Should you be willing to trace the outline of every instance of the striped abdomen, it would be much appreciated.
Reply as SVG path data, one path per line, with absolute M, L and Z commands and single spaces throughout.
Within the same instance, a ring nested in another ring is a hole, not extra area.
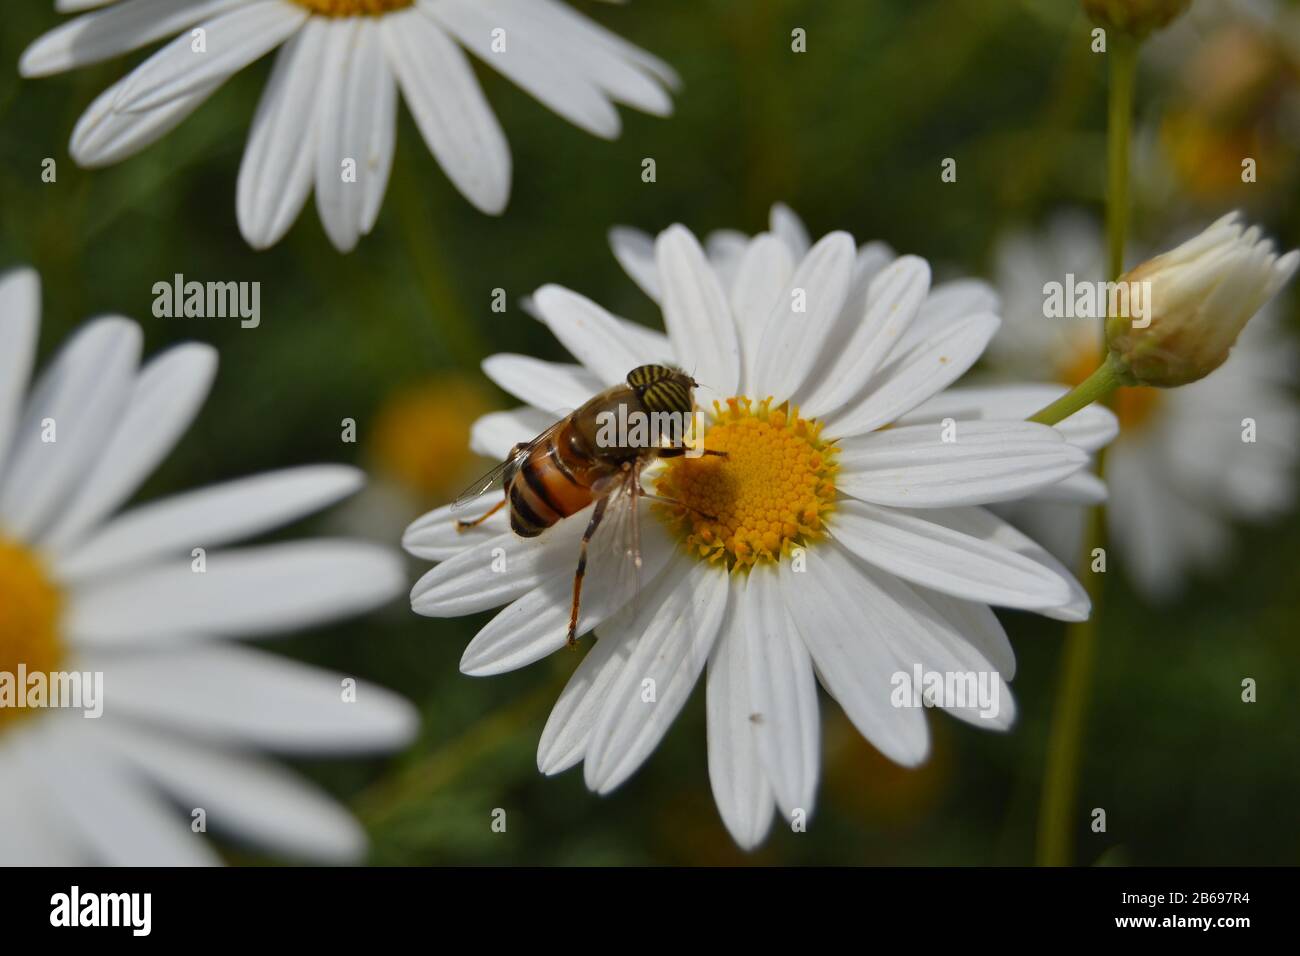
M 607 467 L 600 464 L 587 455 L 575 430 L 567 424 L 558 428 L 546 440 L 535 444 L 508 481 L 511 528 L 522 537 L 534 537 L 562 519 L 580 511 L 594 500 L 590 485 L 609 471 Z

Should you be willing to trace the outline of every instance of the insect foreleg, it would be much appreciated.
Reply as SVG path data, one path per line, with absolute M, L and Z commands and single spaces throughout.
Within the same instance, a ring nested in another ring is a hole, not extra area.
M 477 518 L 469 521 L 459 520 L 455 523 L 457 531 L 462 533 L 480 525 L 506 505 L 508 499 L 504 496 L 503 499 L 495 505 L 484 514 Z
M 570 621 L 568 630 L 567 643 L 572 648 L 576 643 L 576 632 L 579 613 L 581 588 L 587 562 L 588 546 L 604 515 L 609 500 L 607 495 L 598 499 L 587 527 L 581 540 L 578 564 L 574 579 Z

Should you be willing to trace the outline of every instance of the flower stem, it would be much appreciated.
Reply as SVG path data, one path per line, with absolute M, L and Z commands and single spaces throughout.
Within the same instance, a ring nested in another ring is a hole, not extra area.
M 1116 278 L 1124 272 L 1124 251 L 1128 220 L 1128 184 L 1133 105 L 1135 93 L 1138 41 L 1122 35 L 1115 35 L 1108 62 L 1110 69 L 1109 86 L 1107 150 L 1107 204 L 1106 208 L 1109 278 Z
M 1063 866 L 1073 862 L 1080 760 L 1087 709 L 1097 651 L 1103 575 L 1090 569 L 1093 553 L 1106 545 L 1105 507 L 1098 505 L 1090 510 L 1081 573 L 1092 603 L 1089 618 L 1068 628 L 1047 755 L 1039 818 L 1037 857 L 1038 865 Z M 1115 34 L 1109 58 L 1107 226 L 1109 278 L 1116 279 L 1123 273 L 1129 206 L 1128 194 L 1129 160 L 1139 41 Z M 1104 319 L 1101 333 L 1104 361 L 1083 384 L 1030 419 L 1052 425 L 1097 398 L 1106 399 L 1123 381 L 1123 372 L 1105 349 Z M 1097 457 L 1097 476 L 1104 477 L 1106 452 L 1103 448 Z
M 1055 425 L 1091 403 L 1105 399 L 1118 387 L 1123 384 L 1122 371 L 1115 359 L 1108 355 L 1106 359 L 1079 385 L 1030 417 L 1029 421 L 1049 425 Z

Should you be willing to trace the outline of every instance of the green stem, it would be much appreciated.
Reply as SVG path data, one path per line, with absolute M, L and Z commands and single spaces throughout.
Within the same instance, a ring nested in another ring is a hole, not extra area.
M 1109 59 L 1110 70 L 1108 112 L 1107 203 L 1106 215 L 1107 223 L 1109 276 L 1114 279 L 1124 272 L 1124 252 L 1128 215 L 1128 180 L 1133 106 L 1135 93 L 1138 41 L 1122 35 L 1115 35 Z
M 1106 359 L 1079 385 L 1030 417 L 1029 421 L 1049 425 L 1055 425 L 1095 401 L 1103 401 L 1117 388 L 1124 384 L 1122 371 L 1115 359 L 1108 354 Z
M 1087 706 L 1091 690 L 1098 640 L 1098 617 L 1103 575 L 1089 570 L 1093 549 L 1105 547 L 1104 510 L 1099 506 L 1090 510 L 1081 575 L 1093 605 L 1088 618 L 1068 627 L 1049 741 L 1039 815 L 1037 861 L 1040 866 L 1067 866 L 1072 862 L 1080 759 Z M 1098 471 L 1103 465 L 1099 455 Z
M 1073 862 L 1080 759 L 1098 643 L 1098 619 L 1101 604 L 1103 575 L 1090 569 L 1093 551 L 1106 548 L 1105 508 L 1098 506 L 1090 510 L 1081 573 L 1092 603 L 1088 619 L 1068 627 L 1046 762 L 1040 808 L 1037 854 L 1038 865 L 1063 866 Z M 1109 58 L 1107 223 L 1109 276 L 1113 279 L 1122 275 L 1129 208 L 1128 192 L 1129 160 L 1139 41 L 1113 34 Z M 1107 358 L 1083 384 L 1030 419 L 1052 425 L 1096 399 L 1105 399 L 1124 382 L 1122 371 L 1105 350 L 1104 319 L 1101 346 Z M 1104 478 L 1105 449 L 1097 457 L 1097 475 Z

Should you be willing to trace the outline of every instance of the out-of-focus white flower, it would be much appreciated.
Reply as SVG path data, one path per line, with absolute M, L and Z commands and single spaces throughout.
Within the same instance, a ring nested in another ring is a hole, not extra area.
M 393 161 L 399 88 L 430 150 L 459 191 L 481 211 L 497 215 L 506 207 L 512 176 L 508 144 L 461 47 L 469 50 L 570 122 L 604 139 L 620 135 L 619 102 L 659 116 L 672 113 L 669 90 L 679 82 L 670 67 L 556 0 L 107 0 L 101 4 L 74 1 L 59 6 L 67 12 L 102 6 L 43 35 L 24 52 L 18 68 L 25 77 L 46 76 L 106 60 L 173 36 L 172 40 L 93 101 L 74 129 L 69 150 L 79 165 L 94 167 L 112 164 L 142 149 L 174 128 L 237 72 L 273 50 L 281 48 L 253 124 L 239 174 L 236 209 L 241 232 L 252 246 L 263 249 L 277 242 L 293 224 L 314 187 L 319 215 L 330 239 L 340 251 L 349 251 L 376 223 Z
M 39 326 L 39 279 L 24 269 L 0 277 L 0 681 L 37 673 L 102 673 L 102 717 L 86 718 L 80 710 L 0 706 L 0 863 L 173 865 L 217 862 L 216 854 L 193 825 L 200 819 L 215 833 L 302 858 L 337 862 L 355 860 L 364 852 L 365 838 L 352 817 L 325 795 L 257 752 L 328 755 L 391 749 L 411 739 L 417 719 L 411 706 L 391 692 L 358 680 L 351 701 L 345 677 L 244 646 L 238 639 L 288 632 L 368 611 L 398 594 L 404 578 L 400 557 L 389 549 L 355 541 L 315 539 L 233 548 L 227 546 L 306 516 L 358 490 L 363 476 L 352 467 L 311 466 L 264 474 L 119 510 L 184 433 L 206 397 L 218 361 L 211 347 L 185 343 L 140 366 L 142 332 L 134 322 L 114 316 L 91 321 L 69 340 L 28 393 Z
M 604 794 L 628 779 L 656 747 L 706 668 L 709 775 L 722 820 L 741 847 L 754 847 L 766 836 L 776 807 L 794 824 L 811 813 L 821 766 L 817 682 L 836 698 L 859 731 L 893 761 L 912 766 L 927 758 L 930 734 L 922 711 L 896 701 L 899 672 L 983 674 L 1002 702 L 994 714 L 940 698 L 938 705 L 978 726 L 1005 729 L 1015 714 L 1005 682 L 1015 670 L 1012 648 L 989 605 L 1018 607 L 1073 621 L 1087 616 L 1089 601 L 1061 564 L 983 507 L 1067 481 L 1088 459 L 1057 430 L 1021 421 L 975 421 L 996 398 L 964 393 L 951 442 L 942 423 L 955 393 L 941 393 L 974 363 L 998 326 L 986 287 L 970 282 L 932 289 L 926 261 L 834 232 L 812 245 L 794 214 L 778 206 L 771 231 L 752 239 L 731 231 L 710 238 L 708 257 L 689 231 L 676 225 L 654 238 L 625 229 L 614 232 L 615 253 L 631 275 L 662 307 L 667 334 L 620 319 L 575 292 L 548 285 L 533 297 L 532 308 L 580 364 L 557 364 L 519 355 L 495 355 L 484 364 L 488 375 L 527 407 L 483 417 L 474 425 L 475 450 L 500 460 L 556 420 L 646 362 L 678 362 L 717 398 L 703 440 L 729 457 L 677 458 L 647 468 L 646 488 L 695 506 L 698 512 L 647 507 L 641 526 L 641 589 L 638 597 L 620 586 L 619 544 L 593 540 L 577 633 L 600 633 L 554 707 L 539 746 L 538 766 L 549 775 L 582 763 L 588 788 Z M 457 616 L 507 604 L 467 647 L 460 666 L 469 675 L 491 675 L 528 665 L 565 645 L 578 543 L 591 506 L 529 539 L 512 534 L 503 512 L 461 534 L 448 507 L 415 521 L 404 541 L 414 555 L 441 562 L 412 589 L 413 609 L 429 616 Z M 1106 430 L 1109 413 L 1093 411 Z
M 1267 307 L 1245 327 L 1226 365 L 1200 381 L 1174 389 L 1120 388 L 1114 397 L 1121 433 L 1107 451 L 1108 534 L 1130 579 L 1151 599 L 1169 598 L 1183 586 L 1194 569 L 1215 567 L 1229 555 L 1231 519 L 1265 519 L 1285 511 L 1294 501 L 1295 436 L 1300 430 L 1300 412 L 1291 393 L 1295 378 L 1295 347 L 1278 329 L 1276 308 Z M 1041 233 L 1016 233 L 1000 241 L 997 257 L 998 284 L 1003 294 L 1004 326 L 987 352 L 988 370 L 995 379 L 1021 379 L 1034 376 L 1075 385 L 1101 361 L 1099 318 L 1046 318 L 1044 286 L 1073 274 L 1079 281 L 1100 279 L 1104 271 L 1103 242 L 1096 223 L 1080 215 L 1057 216 Z M 1040 497 L 1038 501 L 1019 502 L 999 509 L 1072 566 L 1080 558 L 1085 520 L 1084 510 Z M 1027 400 L 1010 410 L 1021 416 L 1038 410 Z M 1228 303 L 1234 313 L 1242 303 Z

